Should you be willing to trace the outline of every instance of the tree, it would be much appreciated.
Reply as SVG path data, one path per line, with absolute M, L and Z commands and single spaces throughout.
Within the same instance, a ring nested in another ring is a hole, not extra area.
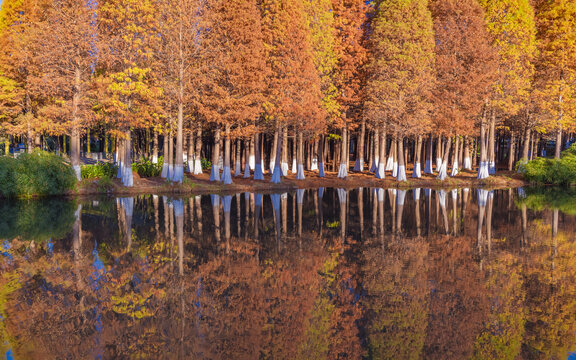
M 442 1 L 436 0 L 432 4 L 436 35 L 437 77 L 437 86 L 434 92 L 435 114 L 435 125 L 438 132 L 448 138 L 442 158 L 442 162 L 438 177 L 443 180 L 447 175 L 447 164 L 451 146 L 451 136 L 458 135 L 466 135 L 474 126 L 475 121 L 488 97 L 494 78 L 496 62 L 496 54 L 490 43 L 490 39 L 484 24 L 484 13 L 479 4 L 474 0 L 452 0 Z M 487 176 L 488 165 L 486 158 L 485 130 L 486 122 L 483 116 L 481 123 L 481 160 L 479 174 L 479 179 Z
M 369 67 L 370 71 L 367 91 L 368 107 L 377 110 L 386 119 L 381 132 L 390 131 L 398 142 L 398 181 L 406 181 L 403 144 L 405 137 L 420 134 L 428 130 L 430 106 L 430 92 L 434 83 L 434 36 L 432 19 L 426 0 L 379 2 L 373 22 L 370 38 L 372 57 Z M 380 164 L 383 164 L 383 151 L 380 155 Z M 385 147 L 385 137 L 379 146 Z M 383 169 L 377 173 L 383 178 Z
M 133 187 L 133 179 L 131 166 L 132 160 L 132 150 L 131 127 L 144 127 L 154 120 L 159 111 L 156 107 L 156 100 L 162 93 L 156 82 L 152 69 L 154 50 L 158 48 L 157 42 L 159 41 L 157 15 L 156 9 L 151 1 L 123 0 L 111 0 L 103 2 L 100 6 L 100 22 L 101 34 L 100 41 L 107 46 L 101 46 L 101 77 L 98 81 L 101 89 L 98 107 L 99 111 L 106 115 L 106 120 L 112 128 L 111 134 L 118 137 L 120 144 L 119 176 L 125 186 Z
M 576 79 L 576 25 L 576 2 L 564 0 L 553 0 L 545 2 L 543 0 L 537 8 L 537 22 L 540 57 L 537 63 L 536 95 L 545 117 L 544 128 L 548 131 L 556 132 L 555 158 L 560 158 L 562 147 L 562 138 L 564 129 L 573 127 L 575 123 L 576 95 L 573 90 Z
M 224 147 L 224 166 L 222 180 L 224 184 L 232 184 L 230 143 L 232 138 L 253 135 L 252 126 L 261 114 L 265 74 L 265 52 L 261 24 L 261 15 L 255 0 L 246 1 L 238 0 L 229 1 L 215 0 L 210 7 L 208 31 L 203 46 L 206 52 L 201 71 L 210 73 L 211 78 L 206 84 L 202 91 L 203 112 L 206 118 L 216 124 L 216 132 L 220 131 L 220 126 L 224 127 L 225 142 Z

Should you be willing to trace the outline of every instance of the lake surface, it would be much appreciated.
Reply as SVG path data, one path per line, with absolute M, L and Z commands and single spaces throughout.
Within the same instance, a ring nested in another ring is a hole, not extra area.
M 422 189 L 406 191 L 363 188 L 354 190 L 319 189 L 272 195 L 244 193 L 228 196 L 208 195 L 180 198 L 153 196 L 72 200 L 54 199 L 0 203 L 0 357 L 47 359 L 138 358 L 282 359 L 567 359 L 576 348 L 576 195 L 572 192 L 519 189 L 490 192 L 472 189 L 445 191 Z

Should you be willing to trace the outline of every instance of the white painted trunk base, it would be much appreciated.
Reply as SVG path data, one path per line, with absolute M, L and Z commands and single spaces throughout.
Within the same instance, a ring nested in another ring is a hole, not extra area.
M 342 163 L 341 163 L 339 167 L 339 171 L 337 177 L 340 178 L 345 179 L 348 175 L 348 170 L 346 164 Z
M 392 175 L 392 177 L 397 177 L 398 169 L 398 167 L 397 162 L 393 162 Z
M 242 175 L 241 163 L 240 161 L 236 161 L 235 166 L 235 171 L 234 176 L 236 176 L 237 177 Z
M 217 164 L 213 164 L 211 168 L 210 182 L 211 181 L 220 181 L 220 170 Z
M 419 162 L 415 162 L 414 167 L 414 169 L 412 175 L 413 178 L 420 178 L 421 176 L 421 163 Z
M 369 171 L 372 172 L 376 172 L 378 170 L 379 162 L 379 156 L 375 156 L 373 162 L 372 161 L 372 166 Z
M 442 158 L 436 158 L 436 171 L 440 171 L 439 170 L 442 164 Z
M 450 176 L 453 177 L 459 174 L 459 169 L 458 171 L 459 165 L 459 164 L 457 160 L 453 162 L 452 168 Z
M 169 164 L 168 167 L 168 171 L 167 178 L 169 181 L 173 181 L 174 171 L 174 166 L 173 164 Z
M 429 159 L 425 161 L 424 173 L 427 174 L 433 174 L 432 163 Z
M 123 185 L 127 187 L 132 187 L 133 185 L 133 175 L 131 167 L 127 166 L 126 166 L 124 171 L 124 175 L 122 181 Z
M 360 159 L 356 159 L 353 171 L 358 172 L 362 172 L 364 169 L 364 159 L 362 158 L 358 158 Z
M 264 180 L 264 177 L 262 169 L 262 164 L 260 163 L 261 164 L 256 164 L 256 166 L 254 172 L 254 180 Z
M 73 168 L 75 174 L 78 181 L 82 180 L 81 179 L 81 166 L 79 165 L 74 165 Z
M 176 165 L 174 168 L 174 173 L 172 179 L 173 182 L 183 183 L 184 174 L 184 170 L 182 165 Z
M 195 159 L 194 162 L 194 170 L 193 174 L 196 175 L 202 174 L 203 172 L 202 168 L 201 161 L 200 159 Z
M 313 157 L 310 170 L 313 171 L 319 170 L 318 169 L 318 159 L 315 157 Z
M 249 162 L 248 160 L 250 169 L 252 172 L 255 168 L 255 156 L 253 155 L 249 155 Z
M 325 177 L 325 171 L 323 162 L 319 162 L 319 177 Z
M 477 178 L 480 179 L 484 179 L 489 177 L 488 167 L 488 163 L 486 162 L 481 162 L 479 166 L 478 174 Z
M 490 163 L 489 161 L 489 174 L 492 175 L 496 174 L 496 171 L 495 162 L 491 161 Z
M 395 164 L 394 161 L 393 157 L 388 157 L 385 168 L 386 171 L 393 171 L 395 167 L 394 164 Z
M 296 178 L 299 180 L 303 180 L 305 179 L 304 170 L 303 164 L 298 164 L 297 169 L 297 174 Z
M 405 165 L 400 165 L 398 166 L 397 167 L 397 181 L 407 181 Z
M 444 162 L 443 161 L 439 167 L 439 170 L 437 178 L 438 179 L 442 181 L 444 181 L 447 177 L 447 164 Z
M 384 179 L 385 177 L 385 172 L 386 164 L 382 162 L 381 161 L 378 165 L 376 170 L 375 171 L 376 178 L 380 179 Z
M 298 173 L 297 172 L 297 164 L 296 159 L 293 159 L 292 166 L 292 170 L 290 171 L 294 174 Z
M 233 183 L 231 174 L 231 170 L 229 166 L 224 166 L 222 176 L 221 182 L 226 185 L 229 185 Z
M 471 159 L 470 157 L 465 157 L 463 163 L 463 169 L 468 170 L 472 170 L 472 166 Z
M 158 156 L 156 155 L 152 155 L 152 162 L 153 164 L 157 164 L 158 162 Z
M 281 183 L 282 169 L 281 167 L 275 166 L 273 172 L 271 180 L 271 184 L 272 183 L 278 184 Z
M 243 178 L 250 178 L 251 174 L 250 167 L 248 163 L 246 163 L 244 169 L 244 173 Z
M 283 176 L 287 176 L 289 171 L 289 167 L 287 162 L 282 162 L 281 165 L 282 174 Z

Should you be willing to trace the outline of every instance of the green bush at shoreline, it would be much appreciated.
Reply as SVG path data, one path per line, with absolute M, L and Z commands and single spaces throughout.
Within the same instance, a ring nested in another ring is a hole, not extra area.
M 532 160 L 525 164 L 518 164 L 519 168 L 525 179 L 526 180 L 534 184 L 547 185 L 554 185 L 567 186 L 576 185 L 576 144 L 573 144 L 570 148 L 563 152 L 560 159 L 538 158 Z
M 5 197 L 23 197 L 56 195 L 63 194 L 75 187 L 77 181 L 72 167 L 60 156 L 46 152 L 36 151 L 31 154 L 22 154 L 16 159 L 9 157 L 0 157 L 0 196 Z

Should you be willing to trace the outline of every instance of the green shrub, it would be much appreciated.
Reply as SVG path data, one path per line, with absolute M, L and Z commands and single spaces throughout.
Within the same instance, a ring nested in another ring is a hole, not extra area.
M 103 163 L 99 162 L 94 165 L 83 165 L 81 168 L 81 177 L 84 179 L 95 179 L 112 178 L 116 176 L 119 167 L 111 163 Z
M 559 159 L 537 158 L 525 164 L 519 164 L 519 171 L 524 174 L 524 178 L 532 183 L 541 184 L 569 186 L 569 185 L 576 184 L 576 148 L 574 145 L 563 153 L 563 157 Z
M 138 173 L 139 177 L 156 177 L 160 175 L 162 170 L 163 159 L 158 159 L 161 160 L 157 164 L 153 164 L 149 159 L 144 158 L 137 162 L 132 164 L 132 170 Z
M 201 166 L 203 170 L 207 170 L 211 169 L 212 165 L 212 164 L 208 159 L 204 158 L 203 158 L 201 160 Z
M 31 154 L 22 154 L 15 160 L 14 177 L 17 189 L 16 194 L 6 193 L 2 192 L 4 196 L 14 196 L 14 195 L 27 197 L 37 195 L 41 196 L 63 194 L 67 191 L 73 189 L 77 181 L 76 176 L 71 166 L 60 157 L 54 154 L 41 151 L 36 151 Z
M 9 157 L 0 157 L 0 196 L 8 197 L 12 197 L 17 195 L 18 193 L 16 177 L 16 159 Z

